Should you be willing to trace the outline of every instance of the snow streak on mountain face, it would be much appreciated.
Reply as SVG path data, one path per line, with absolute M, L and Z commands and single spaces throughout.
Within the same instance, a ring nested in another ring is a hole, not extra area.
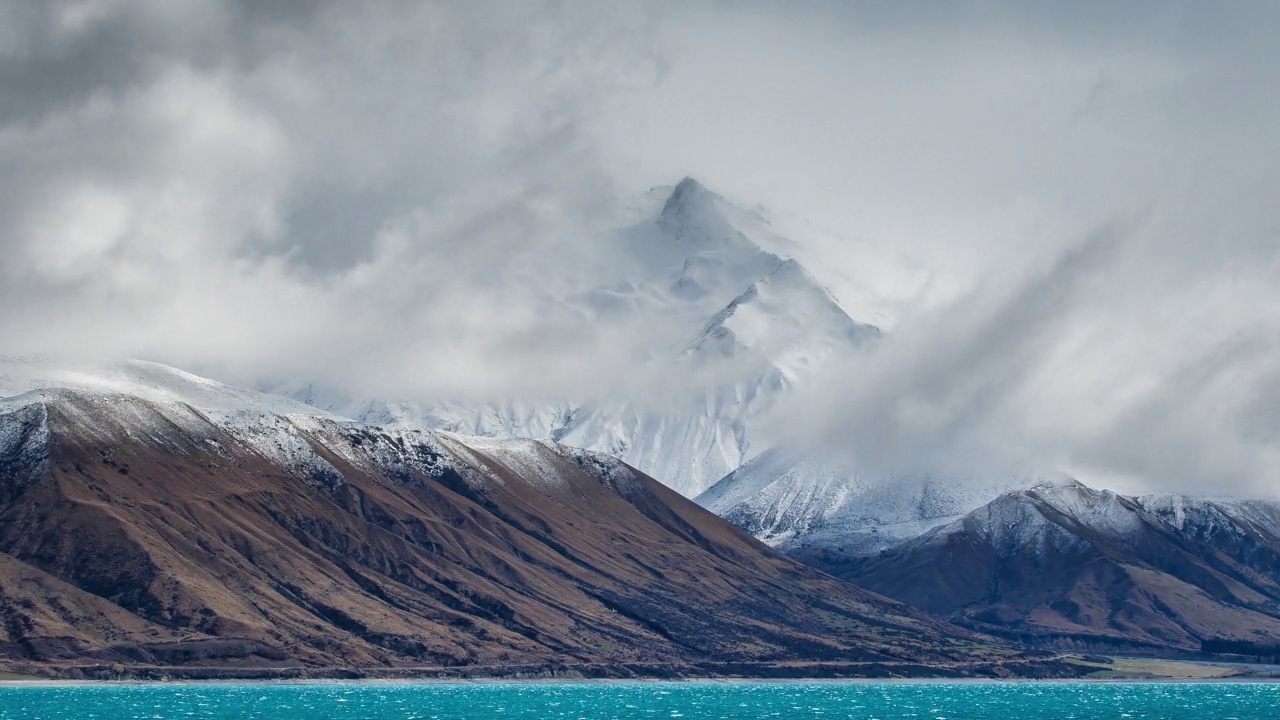
M 881 333 L 871 318 L 884 318 L 874 297 L 835 274 L 826 281 L 840 284 L 840 295 L 866 309 L 868 317 L 854 320 L 792 251 L 800 245 L 778 235 L 763 214 L 734 206 L 688 177 L 672 189 L 657 188 L 600 230 L 591 257 L 578 260 L 592 268 L 590 282 L 580 286 L 547 284 L 530 290 L 553 312 L 578 315 L 592 322 L 633 328 L 648 335 L 637 345 L 643 356 L 642 377 L 601 397 L 508 398 L 474 401 L 411 402 L 352 397 L 304 382 L 268 383 L 260 387 L 333 412 L 367 422 L 415 424 L 476 436 L 544 438 L 616 456 L 692 498 L 769 446 L 759 432 L 759 422 L 785 393 L 832 359 L 861 351 Z

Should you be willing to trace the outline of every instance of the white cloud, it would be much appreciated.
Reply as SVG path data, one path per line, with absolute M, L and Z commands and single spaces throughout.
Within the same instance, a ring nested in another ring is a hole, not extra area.
M 429 396 L 611 391 L 633 381 L 635 345 L 656 328 L 616 327 L 552 310 L 527 285 L 569 282 L 591 263 L 590 217 L 607 198 L 693 174 L 729 198 L 800 213 L 851 241 L 828 241 L 822 255 L 890 298 L 902 320 L 880 350 L 806 395 L 787 424 L 886 468 L 992 474 L 1047 464 L 1146 486 L 1266 489 L 1278 474 L 1280 304 L 1276 155 L 1280 154 L 1273 8 L 1161 4 L 1142 14 L 1106 4 L 915 6 L 836 3 L 663 4 L 641 9 L 583 3 L 120 2 L 0 8 L 0 253 L 0 326 L 9 354 L 87 351 L 148 357 L 245 381 L 292 372 L 377 393 Z

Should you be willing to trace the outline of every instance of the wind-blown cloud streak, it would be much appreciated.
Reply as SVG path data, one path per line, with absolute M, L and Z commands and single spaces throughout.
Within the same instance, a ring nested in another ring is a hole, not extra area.
M 1280 467 L 1280 437 L 1277 433 L 1280 323 L 1274 289 L 1280 264 L 1274 255 L 1255 266 L 1238 257 L 1221 273 L 1193 273 L 1157 260 L 1169 245 L 1148 215 L 1104 224 L 1043 269 L 1022 275 L 1009 287 L 977 288 L 956 302 L 920 315 L 885 337 L 877 351 L 838 369 L 791 400 L 776 419 L 775 438 L 874 477 L 901 475 L 1011 479 L 1065 472 L 1097 484 L 1135 492 L 1166 491 L 1273 496 Z M 1225 261 L 1205 256 L 1206 266 Z

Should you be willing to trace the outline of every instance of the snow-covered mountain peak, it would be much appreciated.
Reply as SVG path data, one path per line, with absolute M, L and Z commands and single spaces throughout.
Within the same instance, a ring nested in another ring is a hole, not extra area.
M 998 540 L 997 546 L 1010 556 L 1029 546 L 1055 538 L 1054 542 L 1082 534 L 1123 542 L 1150 528 L 1163 528 L 1209 536 L 1218 535 L 1236 536 L 1262 532 L 1280 539 L 1280 503 L 1264 500 L 1208 499 L 1177 495 L 1149 495 L 1134 497 L 1088 486 L 1074 479 L 1067 478 L 1053 481 L 1041 480 L 1025 490 L 1009 492 L 951 524 L 928 534 L 937 538 L 964 532 L 975 532 L 985 538 Z
M 615 329 L 636 328 L 632 378 L 660 378 L 649 385 L 641 381 L 603 400 L 600 388 L 587 388 L 583 395 L 548 398 L 494 397 L 472 402 L 446 398 L 351 398 L 300 379 L 261 386 L 362 421 L 423 426 L 471 435 L 543 438 L 614 455 L 692 498 L 763 450 L 752 426 L 776 406 L 780 397 L 813 375 L 821 365 L 862 350 L 865 341 L 880 334 L 878 328 L 849 315 L 793 251 L 800 245 L 779 237 L 755 211 L 734 205 L 690 177 L 671 188 L 654 188 L 616 214 L 602 211 L 600 224 L 590 227 L 589 268 L 570 268 L 564 288 L 543 283 L 530 292 L 546 296 L 546 305 Z
M 1078 507 L 1092 507 L 1112 500 L 1115 496 L 1111 491 L 1092 488 L 1073 478 L 1067 477 L 1058 478 L 1041 478 L 1025 489 L 1015 494 L 1053 506 L 1069 512 Z
M 913 538 L 905 539 L 901 547 L 949 546 L 956 537 L 975 537 L 991 547 L 998 558 L 1009 559 L 1023 554 L 1039 557 L 1071 547 L 1084 547 L 1079 533 L 1098 534 L 1113 538 L 1124 538 L 1138 532 L 1146 523 L 1147 517 L 1131 500 L 1107 490 L 1097 490 L 1070 478 L 1042 479 L 1025 489 L 1009 491 L 955 519 Z
M 1021 495 L 1027 499 L 1041 512 L 1056 513 L 1061 515 L 1055 522 L 1067 521 L 1116 534 L 1121 534 L 1132 531 L 1143 521 L 1137 516 L 1142 512 L 1132 499 L 1109 490 L 1092 488 L 1076 480 L 1068 478 L 1054 483 L 1039 482 Z
M 1064 475 L 1049 477 L 1040 477 L 1028 487 L 1027 491 L 1046 495 L 1064 492 L 1093 492 L 1093 489 L 1074 478 Z
M 674 188 L 664 204 L 658 220 L 659 224 L 675 228 L 703 225 L 712 219 L 719 223 L 728 223 L 715 207 L 721 198 L 706 188 L 692 177 L 685 177 Z
M 675 187 L 654 224 L 660 237 L 645 239 L 647 243 L 657 243 L 645 247 L 646 262 L 667 266 L 659 272 L 675 272 L 662 283 L 677 301 L 700 307 L 704 302 L 722 305 L 777 268 L 784 258 L 765 249 L 730 221 L 726 213 L 732 206 L 693 180 L 687 178 Z
M 727 204 L 720 196 L 708 190 L 692 178 L 685 178 L 673 189 L 656 221 L 657 225 L 668 233 L 677 244 L 678 251 L 693 256 L 711 250 L 718 250 L 744 254 L 764 253 L 763 248 L 751 240 L 729 221 L 724 211 Z

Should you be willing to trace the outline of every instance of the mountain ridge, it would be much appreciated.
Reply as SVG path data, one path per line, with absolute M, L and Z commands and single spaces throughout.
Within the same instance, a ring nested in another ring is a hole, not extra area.
M 1071 481 L 1036 484 L 1024 490 L 1007 493 L 957 519 L 873 553 L 843 553 L 836 547 L 808 548 L 792 555 L 841 577 L 968 627 L 1048 647 L 1154 653 L 1196 652 L 1216 644 L 1271 645 L 1280 634 L 1280 502 L 1167 495 L 1128 496 Z
M 944 673 L 1004 673 L 1003 662 L 1041 662 L 790 561 L 614 458 L 545 441 L 465 438 L 420 428 L 383 428 L 317 414 L 283 414 L 253 408 L 254 394 L 192 406 L 175 387 L 168 400 L 84 387 L 36 388 L 2 401 L 0 456 L 9 468 L 0 512 L 0 665 L 63 674 L 100 672 L 105 662 L 143 673 L 293 673 L 346 668 L 374 674 L 428 667 L 447 674 L 494 667 L 578 667 L 605 674 L 659 673 L 706 674 L 709 667 L 780 668 L 789 663 L 831 663 L 853 674 L 936 666 Z

